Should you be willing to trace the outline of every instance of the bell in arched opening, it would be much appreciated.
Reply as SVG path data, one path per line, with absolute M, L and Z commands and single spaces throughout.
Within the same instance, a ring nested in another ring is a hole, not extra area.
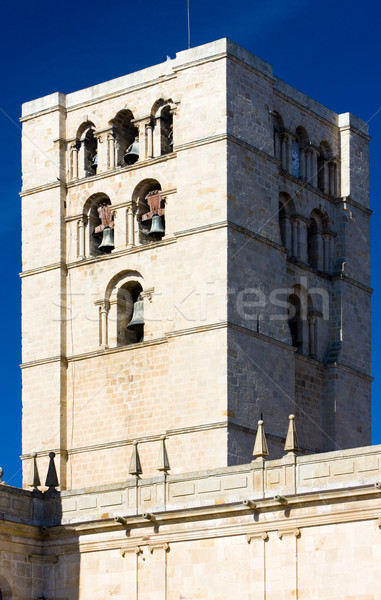
M 140 293 L 133 306 L 133 312 L 132 317 L 127 326 L 127 330 L 128 329 L 136 333 L 136 342 L 139 342 L 143 340 L 144 324 L 144 310 L 143 299 Z

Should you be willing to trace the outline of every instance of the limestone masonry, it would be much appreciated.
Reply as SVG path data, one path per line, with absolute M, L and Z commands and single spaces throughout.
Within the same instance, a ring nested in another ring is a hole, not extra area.
M 23 105 L 22 269 L 23 371 L 23 490 L 0 486 L 0 599 L 165 600 L 381 599 L 381 575 L 375 566 L 381 554 L 381 447 L 371 447 L 370 289 L 368 142 L 367 124 L 349 113 L 338 115 L 273 76 L 272 66 L 226 39 L 178 53 L 173 60 L 70 94 L 56 93 Z

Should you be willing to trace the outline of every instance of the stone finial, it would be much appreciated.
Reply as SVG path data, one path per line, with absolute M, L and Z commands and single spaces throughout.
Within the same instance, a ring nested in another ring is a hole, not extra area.
M 48 488 L 48 490 L 52 491 L 53 490 L 59 486 L 59 483 L 56 469 L 54 460 L 55 456 L 55 452 L 50 452 L 49 455 L 49 465 L 47 474 L 45 484 Z
M 37 457 L 37 452 L 33 452 L 31 453 L 32 461 L 31 466 L 29 474 L 29 478 L 26 486 L 36 489 L 41 486 L 41 483 L 39 475 L 36 457 Z
M 253 452 L 253 457 L 264 457 L 269 455 L 265 434 L 263 426 L 263 420 L 259 420 L 258 425 Z
M 129 469 L 128 473 L 131 475 L 135 475 L 137 478 L 142 472 L 141 463 L 137 446 L 137 442 L 133 442 L 133 448 L 131 457 L 130 462 Z
M 3 468 L 0 467 L 0 484 L 5 484 L 5 482 L 3 480 L 3 476 L 4 472 Z
M 157 470 L 160 471 L 166 472 L 170 469 L 170 465 L 167 452 L 166 449 L 165 440 L 165 436 L 163 436 L 160 443 L 160 449 L 158 457 L 157 466 Z
M 289 424 L 284 449 L 288 453 L 295 453 L 299 451 L 299 444 L 294 421 L 295 417 L 292 413 L 289 417 Z

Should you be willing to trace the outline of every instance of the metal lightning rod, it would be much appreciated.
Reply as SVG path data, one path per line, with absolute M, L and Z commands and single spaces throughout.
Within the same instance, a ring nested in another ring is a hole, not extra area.
M 190 0 L 187 0 L 187 14 L 188 32 L 188 49 L 190 49 Z

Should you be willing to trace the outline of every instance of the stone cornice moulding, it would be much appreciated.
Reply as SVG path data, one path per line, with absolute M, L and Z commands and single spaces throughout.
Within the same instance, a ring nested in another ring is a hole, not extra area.
M 325 514 L 316 513 L 308 515 L 303 514 L 288 518 L 285 528 L 284 511 L 273 499 L 257 506 L 258 513 L 265 508 L 275 513 L 269 521 L 250 526 L 249 531 L 247 522 L 242 521 L 242 517 L 247 516 L 252 523 L 252 510 L 243 505 L 242 501 L 228 504 L 200 506 L 177 509 L 154 513 L 156 521 L 160 526 L 176 525 L 176 531 L 171 533 L 168 529 L 165 534 L 153 533 L 151 540 L 147 540 L 146 528 L 152 528 L 152 522 L 146 520 L 140 515 L 132 515 L 128 517 L 129 529 L 139 530 L 143 528 L 144 532 L 141 538 L 134 539 L 134 547 L 146 546 L 154 538 L 156 543 L 161 546 L 172 543 L 244 535 L 246 540 L 274 532 L 281 536 L 290 535 L 299 536 L 304 528 L 342 524 L 351 522 L 372 521 L 379 527 L 381 506 L 367 509 L 363 507 L 356 509 L 337 509 L 338 501 L 349 502 L 363 498 L 351 497 L 352 488 L 340 488 L 335 496 L 322 490 L 310 494 L 310 505 L 325 506 L 332 500 L 333 511 Z M 49 538 L 53 542 L 51 550 L 61 555 L 60 546 L 55 549 L 53 540 L 56 538 L 118 531 L 118 526 L 113 519 L 101 519 L 93 517 L 84 521 L 70 522 L 48 528 Z M 81 552 L 103 549 L 121 549 L 119 539 L 105 541 L 80 543 Z M 211 528 L 202 529 L 199 524 L 194 531 L 189 529 L 189 523 L 198 523 L 207 520 L 217 520 L 229 517 L 229 524 Z M 292 509 L 305 511 L 305 504 L 302 500 L 298 503 L 295 498 Z M 230 519 L 238 519 L 234 524 Z M 362 495 L 366 500 L 366 494 Z
M 274 81 L 273 92 L 275 96 L 277 96 L 290 103 L 297 107 L 297 109 L 315 119 L 321 122 L 326 126 L 330 127 L 336 135 L 339 133 L 339 127 L 338 122 L 334 123 L 330 121 L 325 117 L 316 112 L 311 108 L 302 103 L 296 99 L 288 95 L 277 87 L 278 81 L 285 83 L 281 80 L 275 76 Z M 338 114 L 331 110 L 333 119 L 336 115 L 337 120 Z M 281 114 L 285 111 L 280 108 L 276 110 Z M 301 92 L 298 92 L 302 94 L 307 98 L 311 100 L 311 99 Z M 325 108 L 326 110 L 330 110 Z
M 58 269 L 63 269 L 66 273 L 67 271 L 67 267 L 66 263 L 62 262 L 59 262 L 51 264 L 40 267 L 38 267 L 28 270 L 19 273 L 19 277 L 21 278 L 43 273 L 53 270 Z
M 20 122 L 25 122 L 52 112 L 59 110 L 66 114 L 77 110 L 96 105 L 105 101 L 117 98 L 121 96 L 128 95 L 140 90 L 157 85 L 161 85 L 166 82 L 173 80 L 177 77 L 175 73 L 169 73 L 167 74 L 163 74 L 159 76 L 129 87 L 125 88 L 103 95 L 98 96 L 90 100 L 79 102 L 79 103 L 64 107 L 58 104 L 52 107 L 47 108 L 25 116 L 26 117 L 20 117 Z

